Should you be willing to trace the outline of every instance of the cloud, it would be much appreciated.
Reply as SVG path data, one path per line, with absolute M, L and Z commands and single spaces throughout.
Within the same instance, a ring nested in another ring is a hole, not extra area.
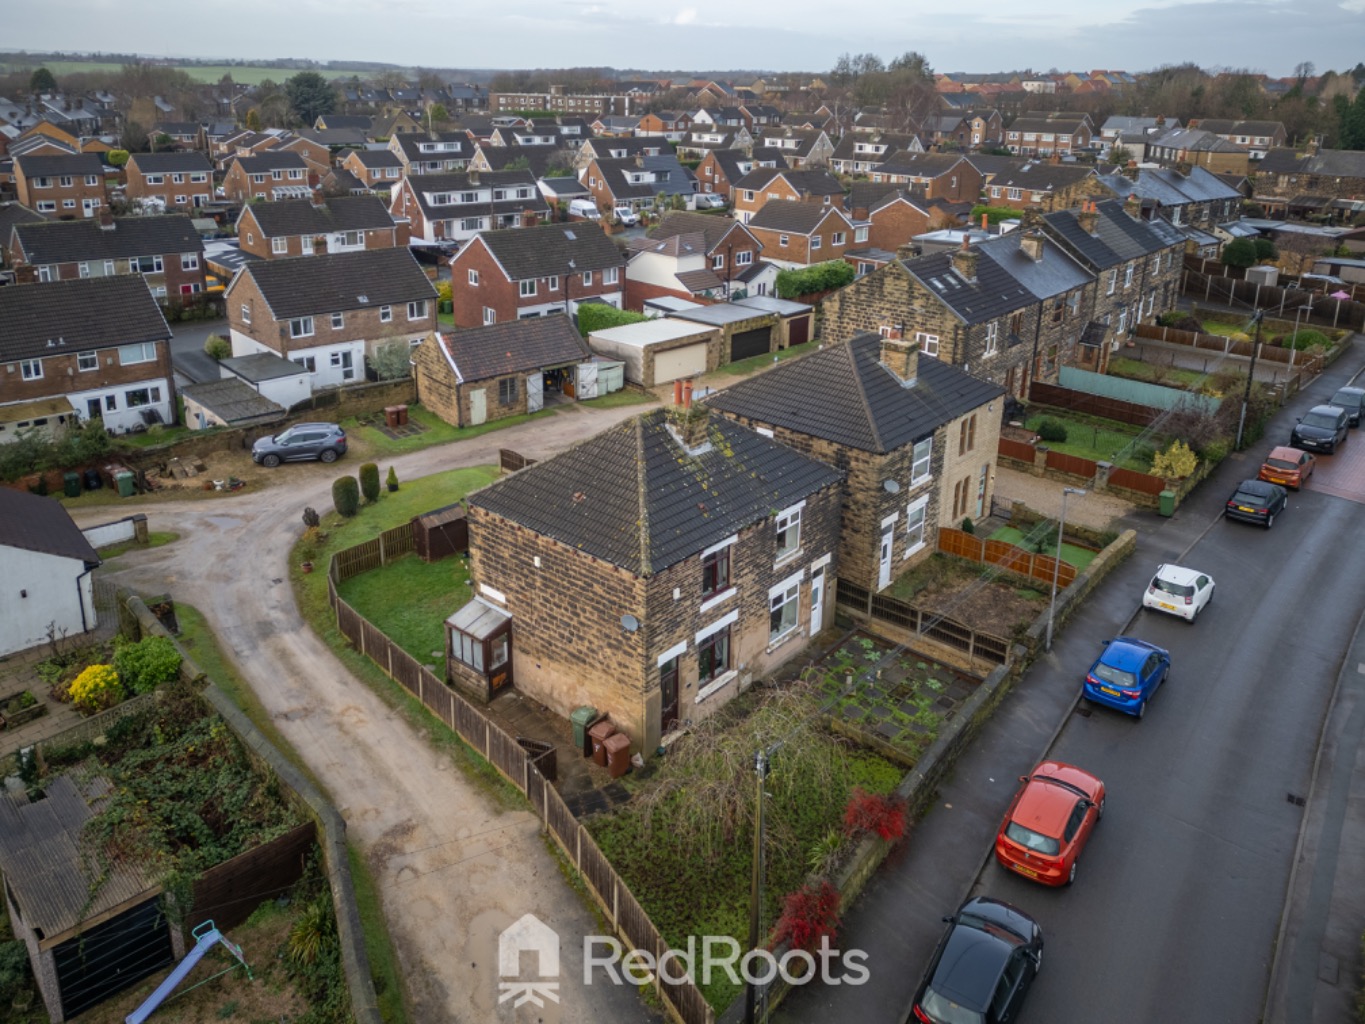
M 672 20 L 672 24 L 677 25 L 690 25 L 695 23 L 697 19 L 697 10 L 694 8 L 685 8 L 677 12 Z

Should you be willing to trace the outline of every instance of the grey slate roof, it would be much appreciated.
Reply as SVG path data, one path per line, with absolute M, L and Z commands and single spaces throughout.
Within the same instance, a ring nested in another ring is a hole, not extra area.
M 173 335 L 142 275 L 120 275 L 0 288 L 0 361 L 39 358 L 61 352 L 88 350 L 134 343 L 167 340 Z
M 1151 222 L 1138 220 L 1124 213 L 1122 202 L 1108 200 L 1096 204 L 1097 218 L 1093 235 L 1083 229 L 1077 218 L 1079 210 L 1065 210 L 1044 215 L 1043 220 L 1049 234 L 1057 238 L 1086 265 L 1098 272 L 1162 250 L 1178 242 L 1156 224 L 1168 226 L 1164 221 Z
M 387 248 L 359 252 L 318 255 L 248 263 L 229 288 L 248 276 L 254 280 L 277 320 L 356 309 L 365 309 L 435 298 L 436 290 L 410 252 L 404 248 Z
M 273 352 L 261 351 L 242 356 L 225 358 L 219 362 L 220 369 L 227 371 L 237 378 L 250 383 L 259 383 L 299 376 L 308 372 L 305 367 Z
M 881 338 L 864 332 L 842 345 L 835 345 L 775 367 L 762 374 L 729 387 L 707 399 L 714 408 L 868 452 L 887 453 L 930 436 L 936 428 L 1001 396 L 1004 389 L 931 357 L 919 356 L 916 383 L 907 387 L 879 361 Z
M 180 389 L 180 394 L 188 400 L 193 400 L 230 424 L 239 424 L 274 418 L 284 413 L 285 409 L 240 379 L 234 377 L 202 383 L 187 385 Z
M 966 159 L 962 155 L 953 153 L 914 152 L 902 150 L 893 154 L 880 164 L 873 168 L 874 173 L 905 175 L 918 177 L 937 178 L 949 173 Z
M 460 381 L 464 383 L 489 379 L 507 374 L 531 372 L 545 368 L 583 362 L 591 358 L 591 351 L 568 317 L 561 314 L 505 322 L 471 329 L 438 334 L 438 341 L 455 365 Z
M 1356 178 L 1365 178 L 1365 151 L 1334 150 L 1324 149 L 1313 155 L 1302 155 L 1290 148 L 1270 149 L 1257 166 L 1257 172 L 1263 174 L 1309 174 Z
M 432 204 L 428 198 L 432 194 L 473 191 L 524 186 L 530 191 L 525 199 L 511 198 L 491 201 L 492 211 L 497 213 L 530 210 L 546 215 L 549 210 L 548 203 L 539 188 L 534 173 L 528 170 L 515 170 L 475 173 L 478 183 L 473 185 L 469 172 L 448 172 L 407 175 L 407 181 L 426 219 L 449 219 L 473 215 L 480 216 L 490 213 L 490 202 L 484 201 L 468 204 Z
M 79 560 L 91 567 L 101 562 L 95 550 L 64 508 L 53 499 L 10 488 L 0 488 L 0 545 Z
M 998 168 L 989 183 L 991 187 L 1011 187 L 1033 192 L 1049 192 L 1072 186 L 1094 174 L 1094 168 L 1085 165 L 1060 163 L 1055 164 L 1045 161 L 1014 161 L 1008 166 Z
M 14 227 L 14 237 L 20 244 L 27 262 L 34 266 L 50 264 L 184 253 L 200 253 L 204 251 L 203 239 L 188 216 L 174 215 L 114 218 L 112 230 L 106 230 L 94 219 L 19 224 Z
M 1225 183 L 1216 175 L 1200 167 L 1192 167 L 1187 176 L 1171 168 L 1140 168 L 1136 182 L 1122 174 L 1103 176 L 1099 179 L 1121 199 L 1133 194 L 1144 200 L 1155 199 L 1165 206 L 1178 206 L 1187 204 L 1230 199 L 1241 200 L 1241 193 Z
M 836 207 L 810 202 L 767 201 L 747 224 L 752 230 L 764 229 L 796 234 L 809 235 L 818 230 L 827 217 L 833 216 L 843 229 L 847 229 L 852 225 Z
M 561 454 L 520 471 L 470 496 L 470 505 L 497 514 L 552 539 L 641 576 L 653 575 L 691 556 L 841 480 L 842 473 L 721 417 L 712 416 L 707 425 L 710 448 L 691 455 L 668 433 L 664 410 L 655 410 L 611 428 Z
M 578 272 L 625 266 L 624 255 L 599 227 L 591 223 L 543 224 L 534 227 L 482 232 L 475 237 L 484 243 L 513 281 L 563 274 L 572 259 Z
M 143 173 L 211 173 L 213 168 L 204 153 L 191 151 L 182 152 L 134 153 L 129 160 L 129 166 Z
M 399 155 L 387 149 L 361 149 L 354 152 L 361 165 L 367 169 L 398 168 L 405 166 Z
M 275 170 L 284 170 L 295 169 L 306 170 L 307 165 L 302 156 L 295 152 L 269 150 L 248 156 L 237 157 L 236 162 L 246 174 L 268 173 Z
M 105 166 L 95 154 L 65 154 L 52 156 L 34 155 L 15 156 L 16 169 L 21 169 L 26 177 L 38 177 L 68 175 L 96 175 L 103 176 Z
M 383 202 L 378 197 L 366 195 L 328 198 L 323 205 L 316 205 L 309 199 L 250 204 L 243 212 L 250 213 L 266 237 L 272 237 L 385 228 L 392 228 L 395 222 Z
M 539 179 L 539 184 L 543 193 L 547 189 L 554 193 L 556 197 L 567 199 L 591 196 L 590 190 L 576 178 L 571 176 L 560 176 L 558 177 L 543 177 Z
M 512 145 L 508 146 L 497 146 L 480 144 L 478 148 L 484 155 L 493 171 L 501 171 L 511 163 L 525 160 L 527 169 L 535 177 L 543 176 L 550 168 L 551 161 L 562 151 L 560 147 L 547 145 L 533 146 Z
M 9 246 L 11 228 L 17 224 L 46 222 L 47 218 L 33 210 L 15 201 L 0 202 L 0 247 Z

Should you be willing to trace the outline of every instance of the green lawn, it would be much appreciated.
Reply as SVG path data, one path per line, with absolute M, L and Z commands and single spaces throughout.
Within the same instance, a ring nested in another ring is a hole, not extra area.
M 1061 560 L 1082 572 L 1099 552 L 1089 548 L 1075 545 L 1063 541 L 1061 548 Z M 1024 533 L 1013 527 L 1003 527 L 990 534 L 988 539 L 1001 541 L 1051 556 L 1055 555 L 1056 547 L 1046 546 L 1046 550 L 1041 550 L 1035 545 L 1023 545 Z
M 128 551 L 159 547 L 179 539 L 179 534 L 173 532 L 155 531 L 150 531 L 145 545 L 132 541 L 121 542 L 97 550 L 100 555 L 107 569 L 112 561 Z
M 812 341 L 772 353 L 760 355 L 729 363 L 718 368 L 715 372 L 719 374 L 735 376 L 747 374 L 773 363 L 802 355 L 814 350 L 819 343 Z
M 440 663 L 443 657 L 445 619 L 465 604 L 471 596 L 468 560 L 455 555 L 429 564 L 410 552 L 381 568 L 352 578 L 341 585 L 340 595 L 360 613 L 422 664 Z
M 1150 438 L 1137 448 L 1127 448 L 1142 431 L 1141 427 L 1120 422 L 1054 410 L 1031 414 L 1025 421 L 1026 429 L 1037 432 L 1043 419 L 1051 419 L 1063 423 L 1067 430 L 1067 440 L 1059 442 L 1040 441 L 1051 450 L 1096 461 L 1108 461 L 1124 468 L 1145 472 L 1150 469 L 1152 446 L 1161 442 L 1161 438 Z M 1116 460 L 1115 455 L 1126 448 L 1129 453 L 1121 460 Z
M 185 72 L 195 81 L 208 84 L 217 84 L 225 74 L 231 74 L 234 81 L 243 84 L 256 85 L 267 79 L 282 83 L 303 69 L 255 66 L 178 64 L 171 67 Z M 29 58 L 7 60 L 0 64 L 0 71 L 33 70 L 39 66 L 46 67 L 61 82 L 64 76 L 83 73 L 121 71 L 125 64 L 117 62 L 99 61 L 68 61 L 64 60 L 44 61 Z M 347 76 L 348 72 L 321 70 L 321 74 L 326 78 Z M 363 77 L 368 72 L 358 71 Z
M 1170 386 L 1196 390 L 1205 382 L 1207 375 L 1199 371 L 1167 366 L 1161 366 L 1140 360 L 1124 358 L 1111 359 L 1109 366 L 1109 374 L 1113 376 Z
M 373 461 L 384 456 L 404 454 L 441 444 L 478 437 L 491 431 L 513 426 L 537 418 L 555 415 L 556 409 L 544 409 L 535 413 L 497 419 L 477 426 L 458 428 L 446 422 L 419 405 L 409 404 L 409 419 L 420 423 L 426 428 L 422 433 L 395 439 L 375 427 L 362 425 L 357 417 L 344 418 L 340 424 L 346 432 L 362 441 L 364 455 Z
M 578 404 L 588 408 L 614 408 L 634 405 L 653 404 L 657 401 L 654 396 L 626 389 L 622 389 L 597 398 L 582 401 Z

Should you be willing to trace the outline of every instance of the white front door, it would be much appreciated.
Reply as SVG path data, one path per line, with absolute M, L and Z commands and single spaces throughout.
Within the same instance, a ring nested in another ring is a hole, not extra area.
M 480 425 L 486 421 L 486 389 L 477 389 L 470 392 L 470 419 L 471 425 Z
M 816 571 L 812 576 L 809 635 L 813 637 L 821 631 L 823 616 L 824 569 Z
M 893 546 L 894 526 L 883 528 L 880 545 L 878 584 L 878 590 L 885 588 L 891 582 L 892 552 Z
M 539 411 L 543 408 L 543 373 L 538 372 L 526 376 L 527 412 L 531 413 Z
M 83 201 L 83 217 L 90 218 L 94 216 L 100 204 L 98 201 L 90 198 L 85 198 Z

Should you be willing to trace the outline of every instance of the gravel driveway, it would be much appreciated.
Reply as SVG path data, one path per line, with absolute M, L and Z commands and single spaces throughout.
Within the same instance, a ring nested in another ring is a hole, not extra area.
M 287 578 L 287 554 L 301 532 L 303 506 L 329 507 L 334 468 L 302 464 L 281 469 L 281 485 L 208 500 L 143 503 L 152 530 L 180 533 L 177 543 L 123 555 L 113 578 L 142 592 L 167 592 L 202 611 L 274 722 L 334 800 L 375 875 L 405 984 L 411 1021 L 426 1024 L 486 1020 L 600 1023 L 657 1019 L 628 987 L 582 985 L 581 936 L 602 931 L 583 899 L 568 888 L 530 810 L 508 809 L 474 783 L 340 663 L 300 617 Z M 392 460 L 402 480 L 449 469 L 496 462 L 500 446 L 543 458 L 643 410 L 638 406 L 598 410 L 572 408 L 556 416 Z M 498 1005 L 497 938 L 502 929 L 530 911 L 561 934 L 560 1004 Z M 114 519 L 108 506 L 78 511 L 81 526 Z

